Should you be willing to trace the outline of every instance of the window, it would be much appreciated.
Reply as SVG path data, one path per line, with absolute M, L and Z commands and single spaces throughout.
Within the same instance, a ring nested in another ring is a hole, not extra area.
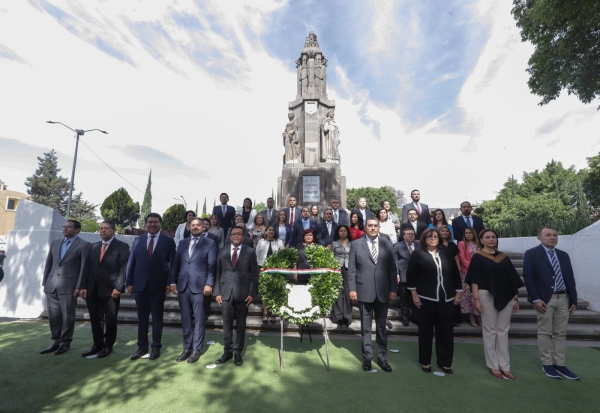
M 17 205 L 18 203 L 18 199 L 16 198 L 8 198 L 7 201 L 7 210 L 12 210 L 12 211 L 16 210 Z

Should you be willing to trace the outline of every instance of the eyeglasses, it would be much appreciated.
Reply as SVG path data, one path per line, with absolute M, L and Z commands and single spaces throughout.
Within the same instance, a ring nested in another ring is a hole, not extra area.
M 63 226 L 62 225 L 62 229 L 75 229 L 75 227 L 73 226 L 65 226 L 67 225 Z
M 425 238 L 430 239 L 439 239 L 439 237 L 435 235 L 430 235 L 432 236 L 428 236 Z

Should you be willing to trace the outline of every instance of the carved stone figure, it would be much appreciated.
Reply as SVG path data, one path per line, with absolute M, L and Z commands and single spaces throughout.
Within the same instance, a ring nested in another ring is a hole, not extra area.
M 286 126 L 284 133 L 282 134 L 284 143 L 285 151 L 285 163 L 293 163 L 300 162 L 300 140 L 298 132 L 298 127 L 294 119 L 295 115 L 291 110 L 288 114 L 289 121 Z
M 321 125 L 321 161 L 324 162 L 339 163 L 340 158 L 339 154 L 340 134 L 336 123 L 334 119 L 334 110 L 332 109 L 327 112 L 326 116 Z
M 314 72 L 315 78 L 315 95 L 314 95 L 317 99 L 320 95 L 321 91 L 321 86 L 323 82 L 322 70 L 322 66 L 321 53 L 316 56 L 315 64 L 315 68 Z
M 303 54 L 302 59 L 301 77 L 302 89 L 302 96 L 307 96 L 308 90 L 308 79 L 307 60 L 307 56 Z

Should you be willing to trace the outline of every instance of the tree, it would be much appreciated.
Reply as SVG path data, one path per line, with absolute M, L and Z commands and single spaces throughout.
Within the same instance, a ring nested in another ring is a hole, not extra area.
M 66 214 L 69 191 L 69 181 L 65 178 L 59 175 L 58 161 L 56 152 L 53 148 L 50 152 L 43 154 L 43 158 L 37 156 L 38 162 L 38 167 L 32 176 L 26 178 L 25 184 L 32 201 L 58 210 L 60 214 L 64 216 Z M 81 220 L 88 219 L 96 219 L 95 212 L 97 205 L 92 204 L 82 199 L 82 192 L 72 197 L 70 218 Z
M 583 181 L 583 187 L 584 193 L 590 205 L 596 209 L 600 209 L 600 152 L 597 156 L 587 158 L 588 168 L 588 172 L 586 177 Z
M 530 76 L 528 83 L 531 92 L 541 97 L 540 105 L 544 105 L 556 99 L 565 87 L 569 94 L 575 94 L 580 101 L 587 104 L 597 97 L 600 92 L 600 15 L 597 1 L 583 0 L 557 1 L 537 0 L 513 0 L 512 14 L 521 32 L 521 41 L 530 41 L 535 49 L 528 62 L 527 72 Z
M 254 204 L 253 207 L 257 212 L 258 213 L 259 213 L 266 210 L 267 209 L 267 205 L 263 202 L 259 202 L 261 203 Z
M 396 207 L 400 209 L 401 209 L 404 204 L 406 204 L 407 201 L 403 190 L 399 189 L 395 189 L 395 188 L 391 186 L 387 186 L 393 194 L 394 193 L 396 201 Z
M 151 185 L 152 181 L 151 180 L 151 176 L 152 170 L 150 170 L 147 184 L 141 208 L 141 211 L 138 223 L 139 228 L 145 229 L 145 218 L 148 214 L 152 212 L 152 200 Z
M 185 221 L 185 214 L 186 210 L 184 205 L 180 203 L 177 203 L 168 208 L 163 214 L 162 229 L 166 231 L 174 231 L 177 229 L 178 225 Z
M 206 197 L 205 196 L 202 212 L 202 216 L 203 215 L 207 214 Z
M 395 194 L 387 187 L 376 188 L 370 187 L 363 187 L 365 188 L 349 189 L 346 192 L 347 205 L 349 209 L 356 208 L 358 201 L 362 196 L 366 199 L 367 205 L 367 209 L 370 209 L 374 214 L 380 208 L 381 202 L 386 201 L 384 200 L 390 201 L 392 210 L 393 212 L 398 213 L 398 208 L 394 201 L 396 198 Z
M 196 201 L 195 214 L 197 217 L 198 215 L 198 201 Z
M 140 216 L 140 207 L 138 202 L 133 202 L 133 200 L 124 188 L 120 188 L 108 196 L 101 205 L 100 209 L 103 219 L 108 220 L 112 220 L 119 226 L 121 231 L 128 228 L 134 228 L 137 220 Z

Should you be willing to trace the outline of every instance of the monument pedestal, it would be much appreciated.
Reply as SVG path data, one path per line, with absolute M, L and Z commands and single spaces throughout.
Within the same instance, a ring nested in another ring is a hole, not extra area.
M 299 163 L 294 164 L 287 164 L 283 166 L 282 175 L 278 180 L 278 198 L 279 208 L 283 208 L 287 206 L 287 201 L 290 196 L 296 196 L 299 205 L 306 206 L 314 204 L 322 207 L 330 204 L 332 199 L 339 199 L 341 207 L 345 208 L 346 202 L 346 181 L 345 177 L 341 175 L 341 169 L 339 165 L 334 165 L 321 162 L 319 167 L 307 167 L 303 164 Z

